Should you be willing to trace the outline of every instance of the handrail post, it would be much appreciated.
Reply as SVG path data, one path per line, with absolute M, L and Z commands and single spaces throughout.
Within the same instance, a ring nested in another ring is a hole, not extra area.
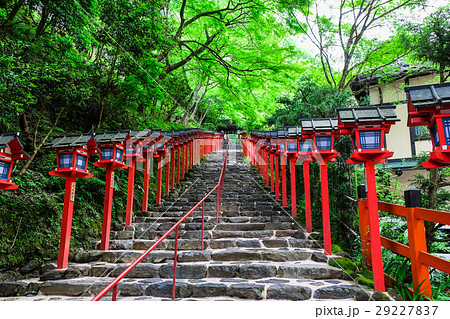
M 216 198 L 216 224 L 218 224 L 219 211 L 219 207 L 220 191 L 220 186 L 217 187 Z
M 432 291 L 428 266 L 424 265 L 420 260 L 420 251 L 427 252 L 426 235 L 424 221 L 416 218 L 415 214 L 416 210 L 416 207 L 421 207 L 421 194 L 419 189 L 414 188 L 405 191 L 405 202 L 407 218 L 408 236 L 410 251 L 411 269 L 414 289 L 419 291 L 421 295 L 432 298 Z
M 112 301 L 116 301 L 117 299 L 118 286 L 117 284 L 113 286 Z
M 203 252 L 204 248 L 204 227 L 205 211 L 205 201 L 203 201 L 202 204 L 202 233 L 201 237 L 202 235 L 201 249 Z
M 176 299 L 175 298 L 176 282 L 176 270 L 177 260 L 178 236 L 178 232 L 179 228 L 177 225 L 176 229 L 175 240 L 174 262 L 173 271 L 173 277 L 172 296 L 172 300 Z
M 372 269 L 371 257 L 370 236 L 369 218 L 368 211 L 367 199 L 366 190 L 366 184 L 357 185 L 358 203 L 359 222 L 360 228 L 361 244 L 361 248 L 363 263 L 366 268 L 370 270 Z

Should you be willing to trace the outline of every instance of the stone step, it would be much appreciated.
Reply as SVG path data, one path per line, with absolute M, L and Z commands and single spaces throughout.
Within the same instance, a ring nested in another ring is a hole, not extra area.
M 243 223 L 244 222 L 234 223 L 231 222 L 227 223 L 222 223 L 216 224 L 214 218 L 209 218 L 210 221 L 202 224 L 201 219 L 195 222 L 181 223 L 179 225 L 179 230 L 202 230 L 202 226 L 204 230 L 224 230 L 229 231 L 274 230 L 285 230 L 294 228 L 292 222 L 270 222 L 270 218 L 265 218 L 269 220 L 264 223 L 251 222 Z M 124 227 L 124 230 L 144 231 L 151 230 L 158 230 L 167 231 L 177 223 L 174 221 L 168 222 L 170 221 L 160 222 L 158 219 L 158 222 L 148 223 L 135 223 L 131 226 Z
M 295 279 L 338 279 L 342 278 L 343 274 L 342 270 L 330 266 L 322 263 L 319 263 L 308 260 L 303 261 L 287 262 L 260 261 L 256 262 L 247 262 L 243 263 L 239 262 L 191 262 L 179 263 L 177 266 L 177 278 L 184 279 L 201 279 L 213 277 L 226 278 L 233 278 L 256 279 L 271 277 Z M 150 263 L 140 263 L 127 274 L 126 278 L 173 278 L 173 263 L 156 264 Z M 96 277 L 116 277 L 124 271 L 130 264 L 120 264 L 96 263 L 90 267 L 89 275 Z
M 261 249 L 244 248 L 237 247 L 233 248 L 206 250 L 202 251 L 196 250 L 179 250 L 177 260 L 181 262 L 206 261 L 292 261 L 310 259 L 314 252 L 314 250 L 299 248 L 283 248 Z M 102 252 L 101 261 L 112 263 L 131 263 L 141 256 L 143 250 L 112 250 Z M 143 262 L 162 263 L 169 262 L 174 259 L 174 250 L 154 250 L 144 258 Z
M 207 279 L 177 279 L 175 287 L 176 298 L 191 298 L 196 299 L 226 297 L 227 300 L 261 300 L 265 299 L 280 300 L 322 300 L 326 299 L 345 300 L 355 300 L 355 295 L 368 294 L 363 289 L 347 281 L 334 279 L 330 280 L 286 279 L 275 278 L 253 279 L 227 278 L 209 278 Z M 133 300 L 164 300 L 172 297 L 172 279 L 150 278 L 142 279 L 124 279 L 118 285 L 118 301 L 122 297 L 142 297 Z M 45 282 L 40 287 L 40 291 L 45 295 L 80 296 L 91 298 L 110 283 L 111 278 L 97 277 L 88 277 L 86 278 L 67 279 Z M 101 300 L 112 300 L 106 297 Z M 111 297 L 111 292 L 106 295 Z
M 280 223 L 271 223 L 273 222 L 259 223 L 254 222 L 252 223 L 221 223 L 215 226 L 213 230 L 216 231 L 220 230 L 221 231 L 245 231 L 266 230 L 283 230 L 292 229 L 292 222 Z
M 280 237 L 276 238 L 262 238 L 254 239 L 236 238 L 214 239 L 204 239 L 203 245 L 205 250 L 206 249 L 245 248 L 316 248 L 320 243 L 311 240 L 286 237 Z M 110 240 L 109 246 L 109 250 L 125 250 L 129 249 L 138 250 L 146 250 L 155 244 L 156 240 L 135 239 L 135 240 L 130 239 L 126 240 Z M 201 250 L 202 239 L 178 239 L 178 250 Z M 170 249 L 174 249 L 175 240 L 171 239 L 164 239 L 155 249 L 159 250 Z M 100 241 L 97 241 L 96 245 L 96 249 L 100 249 Z
M 272 215 L 270 216 L 246 216 L 230 217 L 226 217 L 221 214 L 219 217 L 219 223 L 253 223 L 280 222 L 278 223 L 287 222 L 291 222 L 294 220 L 289 216 Z M 160 216 L 151 217 L 137 216 L 135 217 L 133 225 L 140 223 L 150 223 L 157 222 L 161 223 L 170 222 L 176 222 L 180 220 L 180 217 L 174 216 L 167 216 L 164 214 Z M 201 222 L 202 219 L 201 216 L 193 216 L 189 215 L 185 220 L 186 223 L 195 222 Z M 215 216 L 205 216 L 205 222 L 215 223 Z M 125 228 L 124 224 L 115 224 L 115 230 L 124 230 Z
M 302 239 L 306 238 L 306 233 L 302 230 L 293 229 L 292 225 L 287 223 L 268 223 L 264 224 L 264 230 L 246 230 L 242 231 L 232 230 L 214 230 L 214 224 L 207 223 L 204 229 L 203 238 L 217 239 L 222 238 L 258 238 L 283 237 L 290 236 Z M 152 240 L 157 239 L 164 235 L 173 224 L 169 223 L 167 226 L 161 226 L 163 230 L 157 230 L 152 227 L 147 227 L 142 229 L 117 231 L 111 231 L 111 239 L 125 240 L 130 239 L 143 239 Z M 201 239 L 202 235 L 201 228 L 201 223 L 191 223 L 179 228 L 178 234 L 178 238 L 187 239 Z M 251 224 L 245 224 L 235 223 L 233 227 L 240 228 L 252 228 Z M 177 233 L 173 230 L 167 237 L 169 239 L 174 239 Z M 154 227 L 158 227 L 156 223 Z M 219 224 L 223 226 L 227 224 Z M 191 229 L 198 228 L 195 230 Z M 259 228 L 260 226 L 255 227 Z

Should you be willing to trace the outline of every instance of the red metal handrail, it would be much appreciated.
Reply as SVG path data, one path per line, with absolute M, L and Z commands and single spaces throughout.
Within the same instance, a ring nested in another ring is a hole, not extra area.
M 223 188 L 226 166 L 228 155 L 228 147 L 227 147 L 224 160 L 220 177 L 216 186 L 188 212 L 175 224 L 138 258 L 90 301 L 98 301 L 112 289 L 113 289 L 113 293 L 112 300 L 114 301 L 117 299 L 118 283 L 138 264 L 153 250 L 174 230 L 176 229 L 174 257 L 174 265 L 172 293 L 172 299 L 175 299 L 176 268 L 177 258 L 178 230 L 179 225 L 193 212 L 202 204 L 202 251 L 204 248 L 204 213 L 205 201 L 213 192 L 217 190 L 216 196 L 217 198 L 216 205 L 216 222 L 218 223 L 220 200 Z

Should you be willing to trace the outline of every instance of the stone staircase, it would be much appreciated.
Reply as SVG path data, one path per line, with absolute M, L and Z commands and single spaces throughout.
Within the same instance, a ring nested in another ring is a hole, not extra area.
M 214 193 L 205 203 L 204 251 L 201 250 L 201 207 L 191 214 L 179 228 L 176 292 L 176 297 L 191 300 L 244 300 L 279 299 L 283 300 L 368 299 L 370 292 L 345 279 L 347 275 L 340 269 L 328 265 L 328 257 L 324 255 L 319 243 L 312 238 L 315 234 L 307 234 L 263 187 L 257 171 L 244 161 L 240 149 L 230 148 L 219 221 L 216 225 L 216 198 Z M 188 177 L 161 205 L 136 215 L 132 226 L 114 225 L 109 250 L 105 252 L 99 251 L 99 241 L 95 250 L 80 252 L 72 256 L 67 270 L 58 270 L 53 263 L 43 267 L 40 279 L 24 281 L 17 289 L 21 295 L 28 295 L 35 300 L 90 300 L 137 258 L 171 227 L 212 188 L 217 184 L 225 151 L 219 151 L 209 155 L 206 161 L 192 170 Z M 175 231 L 167 238 L 123 279 L 118 286 L 118 300 L 158 300 L 171 298 Z M 103 300 L 111 300 L 110 293 Z

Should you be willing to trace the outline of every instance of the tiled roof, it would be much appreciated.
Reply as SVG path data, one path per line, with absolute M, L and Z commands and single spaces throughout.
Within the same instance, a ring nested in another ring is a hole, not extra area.
M 11 141 L 15 138 L 19 136 L 19 133 L 15 132 L 17 133 L 4 133 L 0 134 L 0 149 L 6 148 Z
M 301 127 L 293 126 L 290 126 L 286 127 L 287 132 L 287 136 L 290 137 L 296 137 L 300 135 L 301 135 Z
M 417 108 L 424 107 L 435 106 L 445 104 L 450 104 L 450 83 L 441 83 L 443 84 L 421 85 L 422 86 L 405 87 L 404 89 L 412 103 L 412 106 Z
M 122 143 L 127 137 L 129 135 L 129 131 L 113 131 L 111 132 L 97 133 L 94 138 L 94 140 L 98 143 L 104 143 L 111 142 Z
M 71 135 L 56 137 L 51 143 L 47 143 L 44 147 L 45 148 L 58 148 L 75 147 L 79 147 L 83 146 L 87 144 L 91 138 L 93 138 L 95 134 L 91 133 L 84 133 L 82 134 L 75 135 Z
M 401 121 L 397 117 L 394 105 L 388 105 L 386 106 L 374 106 L 354 108 L 349 108 L 335 109 L 338 113 L 339 118 L 342 123 L 357 123 L 372 122 Z
M 338 120 L 336 119 L 302 119 L 301 122 L 301 126 L 304 131 L 325 131 L 336 130 L 338 127 Z
M 133 130 L 129 131 L 130 137 L 133 141 L 142 140 L 146 139 L 148 136 L 150 132 L 150 130 L 146 129 L 142 130 Z

